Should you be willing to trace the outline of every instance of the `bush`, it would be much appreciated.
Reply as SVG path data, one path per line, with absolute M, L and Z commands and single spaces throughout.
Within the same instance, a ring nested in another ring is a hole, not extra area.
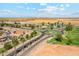
M 66 44 L 69 45 L 73 42 L 69 39 L 68 40 Z
M 20 40 L 21 42 L 25 42 L 25 38 L 23 37 L 21 37 Z
M 55 40 L 61 42 L 63 38 L 62 39 L 62 34 L 58 33 L 57 35 L 56 33 L 56 37 Z
M 73 28 L 71 24 L 72 23 L 68 23 L 66 26 L 65 30 L 67 31 L 71 31 Z
M 33 31 L 30 36 L 31 37 L 33 37 L 37 35 L 37 32 L 35 31 Z
M 11 49 L 12 47 L 11 42 L 7 42 L 4 44 L 4 48 L 7 50 Z
M 30 37 L 31 39 L 34 35 L 32 32 L 30 35 Z
M 0 48 L 0 54 L 3 54 L 6 50 L 4 48 Z
M 29 35 L 27 33 L 26 37 L 27 41 L 29 39 Z
M 46 23 L 42 22 L 42 26 L 46 25 L 44 24 Z
M 36 36 L 37 34 L 37 32 L 35 31 L 33 31 L 33 35 Z
M 12 39 L 12 43 L 14 47 L 15 46 L 19 44 L 19 43 L 18 39 Z

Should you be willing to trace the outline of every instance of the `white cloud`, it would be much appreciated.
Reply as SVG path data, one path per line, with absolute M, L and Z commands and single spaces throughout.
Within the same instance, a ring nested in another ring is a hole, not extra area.
M 27 10 L 31 9 L 29 8 L 31 7 L 26 7 Z
M 60 7 L 70 7 L 70 4 L 61 4 Z
M 7 15 L 5 16 L 9 15 L 7 16 L 18 14 L 16 12 L 11 10 L 5 9 L 1 10 L 0 11 L 0 16 L 4 16 Z
M 47 9 L 55 10 L 59 9 L 57 7 L 53 6 L 47 6 Z
M 27 7 L 21 6 L 17 6 L 17 8 L 29 10 L 31 9 L 35 10 L 37 8 L 32 7 L 34 8 L 32 8 L 28 6 Z
M 5 9 L 1 10 L 0 9 L 0 14 L 3 14 L 14 13 L 10 10 L 5 10 L 7 9 L 3 10 Z
M 0 10 L 0 17 L 11 17 L 16 16 L 17 13 L 14 11 L 6 9 L 2 9 L 4 10 Z
M 11 12 L 11 10 L 5 10 L 7 9 L 3 10 L 0 10 L 0 12 Z
M 62 5 L 61 3 L 60 7 L 64 7 L 63 3 Z
M 53 11 L 53 13 L 57 11 L 64 11 L 66 9 L 64 7 L 60 7 L 52 6 L 48 6 L 45 8 L 39 9 L 37 10 L 41 12 L 45 12 L 52 13 Z
M 40 3 L 40 5 L 47 5 L 47 3 Z
M 27 5 L 29 3 L 24 3 L 22 4 Z
M 32 8 L 34 10 L 37 8 Z
M 24 8 L 21 6 L 15 6 L 18 8 Z
M 64 8 L 59 8 L 60 11 L 64 11 L 66 9 Z
M 54 6 L 47 6 L 47 7 L 42 9 L 38 9 L 38 11 L 49 12 L 51 12 L 57 10 L 58 8 Z
M 66 4 L 66 7 L 70 7 L 70 5 L 68 4 Z

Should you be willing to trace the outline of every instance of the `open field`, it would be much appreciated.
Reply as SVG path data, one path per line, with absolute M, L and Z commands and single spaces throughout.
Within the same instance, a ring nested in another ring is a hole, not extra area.
M 47 20 L 43 19 L 35 19 L 37 20 L 29 21 L 35 23 L 40 23 L 45 22 L 46 23 L 50 22 L 48 23 L 54 23 L 58 21 L 61 21 L 66 24 L 70 22 L 74 25 L 77 25 L 75 24 L 79 25 L 79 20 L 71 19 L 45 19 Z
M 13 22 L 25 22 L 38 23 L 43 23 L 41 22 L 49 23 L 47 22 L 52 23 L 59 21 L 61 21 L 65 23 L 66 24 L 70 22 L 74 25 L 79 25 L 79 19 L 74 19 L 76 18 L 72 19 L 59 19 L 47 18 L 0 18 L 0 21 Z

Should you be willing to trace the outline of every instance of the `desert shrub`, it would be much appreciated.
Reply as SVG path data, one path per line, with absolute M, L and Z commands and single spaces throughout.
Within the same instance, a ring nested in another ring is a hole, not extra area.
M 12 39 L 12 45 L 15 46 L 19 44 L 19 43 L 18 39 L 14 39 L 16 38 Z
M 27 41 L 29 39 L 29 35 L 27 33 L 26 37 Z
M 6 50 L 4 48 L 0 48 L 0 54 L 3 54 Z
M 21 42 L 25 42 L 26 41 L 24 37 L 21 37 L 20 40 Z
M 4 48 L 7 50 L 11 49 L 12 47 L 11 42 L 7 42 L 4 44 Z
M 35 31 L 33 31 L 30 35 L 31 38 L 37 35 L 37 32 Z
M 74 27 L 70 24 L 72 23 L 68 23 L 66 26 L 65 30 L 67 31 L 71 31 L 73 28 Z
M 57 32 L 55 39 L 57 41 L 61 42 L 62 40 L 62 34 L 58 33 Z

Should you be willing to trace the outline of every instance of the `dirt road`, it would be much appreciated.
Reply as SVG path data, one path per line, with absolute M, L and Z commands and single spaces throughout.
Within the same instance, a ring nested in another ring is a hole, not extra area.
M 33 48 L 29 51 L 27 52 L 25 52 L 21 55 L 24 56 L 78 56 L 79 54 L 79 47 L 71 46 L 55 45 L 49 44 L 48 44 L 46 39 L 45 41 L 44 39 L 44 41 L 38 44 Z

